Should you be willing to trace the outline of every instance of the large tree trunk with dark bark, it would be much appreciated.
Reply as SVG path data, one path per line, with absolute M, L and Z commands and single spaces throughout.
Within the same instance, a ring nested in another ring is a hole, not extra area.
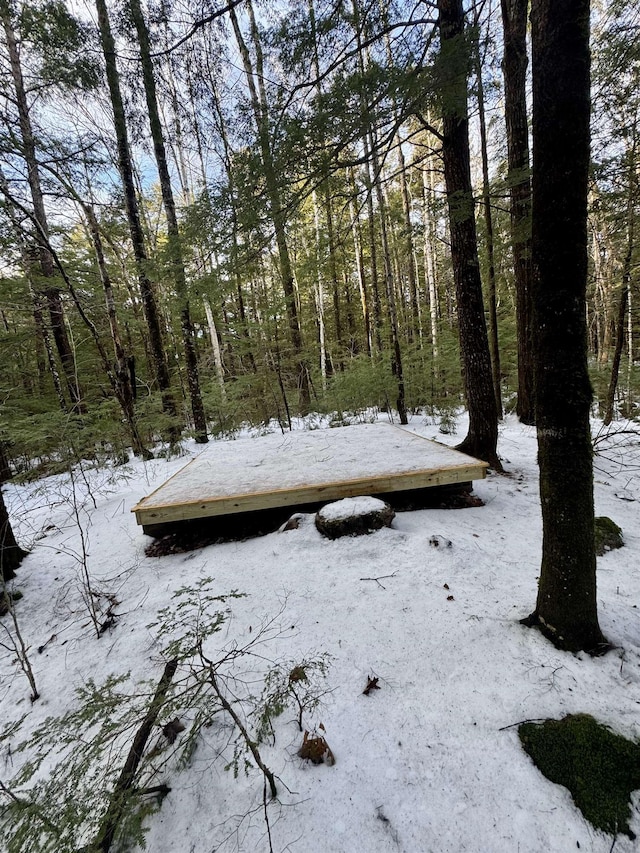
M 592 451 L 589 417 L 592 394 L 587 368 L 586 289 L 587 277 L 587 195 L 590 154 L 590 95 L 589 0 L 534 0 L 532 7 L 533 105 L 533 230 L 532 237 L 536 415 L 543 529 L 543 553 L 536 609 L 525 623 L 537 625 L 558 648 L 596 653 L 607 648 L 597 617 Z
M 451 252 L 455 284 L 464 386 L 469 414 L 469 431 L 458 449 L 487 462 L 497 470 L 503 470 L 497 455 L 498 421 L 484 308 L 478 255 L 474 203 L 471 179 L 468 129 L 467 80 L 469 63 L 468 46 L 465 42 L 463 9 L 461 0 L 438 0 L 441 53 L 439 63 L 442 91 L 443 140 L 442 149 L 451 238 Z
M 534 389 L 531 320 L 531 190 L 529 152 L 529 133 L 526 96 L 527 51 L 526 44 L 528 0 L 501 0 L 504 37 L 503 69 L 508 161 L 508 183 L 510 190 L 511 237 L 515 280 L 518 352 L 518 383 L 517 414 L 524 424 L 534 424 Z
M 11 525 L 1 489 L 0 491 L 0 574 L 2 581 L 6 583 L 15 577 L 15 572 L 26 555 L 27 552 L 20 548 L 16 540 Z

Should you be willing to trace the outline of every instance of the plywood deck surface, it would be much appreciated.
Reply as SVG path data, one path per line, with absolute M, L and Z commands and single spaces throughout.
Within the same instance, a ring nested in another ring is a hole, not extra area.
M 180 471 L 134 507 L 138 523 L 146 525 L 328 500 L 363 494 L 374 494 L 462 482 L 484 478 L 487 464 L 390 424 L 369 424 L 311 431 L 299 431 L 220 442 L 212 442 Z

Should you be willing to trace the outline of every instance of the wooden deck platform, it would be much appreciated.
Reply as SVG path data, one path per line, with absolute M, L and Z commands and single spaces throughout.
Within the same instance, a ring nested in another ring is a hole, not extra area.
M 486 477 L 487 464 L 403 429 L 389 424 L 366 424 L 341 428 L 291 432 L 222 442 L 212 442 L 182 469 L 133 508 L 138 523 L 154 536 L 165 525 L 177 522 L 315 504 L 361 495 L 377 495 L 426 489 L 451 484 L 459 484 Z

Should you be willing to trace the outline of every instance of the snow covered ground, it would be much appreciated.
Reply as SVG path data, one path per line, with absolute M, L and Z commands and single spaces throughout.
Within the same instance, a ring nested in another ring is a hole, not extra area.
M 28 683 L 10 654 L 0 647 L 0 718 L 5 724 L 27 713 L 23 730 L 1 746 L 0 779 L 7 784 L 22 760 L 15 748 L 46 716 L 63 714 L 76 703 L 75 689 L 92 677 L 98 684 L 111 674 L 131 672 L 133 680 L 158 681 L 163 668 L 163 640 L 151 625 L 176 591 L 211 576 L 216 595 L 236 589 L 246 596 L 229 602 L 231 617 L 206 643 L 209 658 L 262 637 L 254 656 L 238 659 L 239 684 L 253 684 L 278 662 L 284 667 L 328 655 L 329 666 L 318 706 L 303 714 L 303 728 L 324 736 L 335 757 L 334 766 L 309 764 L 296 754 L 303 742 L 291 707 L 275 722 L 275 740 L 261 746 L 262 757 L 278 779 L 279 797 L 267 806 L 268 828 L 263 813 L 263 778 L 256 768 L 237 776 L 223 768 L 233 758 L 218 725 L 203 729 L 187 767 L 168 769 L 153 783 L 166 782 L 172 790 L 148 823 L 147 845 L 151 853 L 210 853 L 229 850 L 353 853 L 396 851 L 407 853 L 564 853 L 575 850 L 609 853 L 613 839 L 591 828 L 574 805 L 568 791 L 545 780 L 520 747 L 515 723 L 585 711 L 631 739 L 640 736 L 640 440 L 624 435 L 599 444 L 595 464 L 596 514 L 609 516 L 623 528 L 626 546 L 598 558 L 598 595 L 601 627 L 618 649 L 599 659 L 559 652 L 537 632 L 517 622 L 534 608 L 541 551 L 541 523 L 537 482 L 535 431 L 509 417 L 501 427 L 499 450 L 508 475 L 491 475 L 474 488 L 484 507 L 397 513 L 393 526 L 368 536 L 330 541 L 320 536 L 309 515 L 293 530 L 159 558 L 145 557 L 148 542 L 129 509 L 184 464 L 187 458 L 133 462 L 124 469 L 87 471 L 76 479 L 76 501 L 67 478 L 55 477 L 25 486 L 7 485 L 5 495 L 18 537 L 33 549 L 19 570 L 16 586 L 24 595 L 16 608 L 42 699 L 30 704 Z M 93 587 L 116 596 L 115 623 L 97 640 L 83 601 L 81 525 L 85 535 L 86 564 Z M 407 429 L 454 445 L 465 433 L 464 417 L 459 418 L 457 435 L 440 435 L 437 426 L 416 416 Z M 635 792 L 631 828 L 640 836 L 640 792 Z M 620 835 L 615 842 L 616 853 L 631 853 L 636 843 Z M 368 679 L 376 677 L 380 688 L 363 695 Z M 87 482 L 96 503 L 84 499 Z M 188 729 L 191 720 L 188 709 L 181 718 Z

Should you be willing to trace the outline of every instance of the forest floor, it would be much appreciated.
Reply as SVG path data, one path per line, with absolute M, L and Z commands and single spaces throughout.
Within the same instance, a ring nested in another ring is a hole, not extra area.
M 137 526 L 130 507 L 188 461 L 199 449 L 188 442 L 183 457 L 75 473 L 73 488 L 67 476 L 50 477 L 28 485 L 6 485 L 5 495 L 18 539 L 31 548 L 14 584 L 24 596 L 15 606 L 41 698 L 31 704 L 28 684 L 11 653 L 0 647 L 0 720 L 6 724 L 26 714 L 21 730 L 0 744 L 0 779 L 7 785 L 29 753 L 16 753 L 18 744 L 48 717 L 61 715 L 78 705 L 77 688 L 130 672 L 132 684 L 149 681 L 152 694 L 163 670 L 165 644 L 190 628 L 189 609 L 181 610 L 163 634 L 156 625 L 159 611 L 176 606 L 175 592 L 186 588 L 182 599 L 203 602 L 205 578 L 214 596 L 236 590 L 245 596 L 210 606 L 230 611 L 220 629 L 203 642 L 209 660 L 228 660 L 219 670 L 226 695 L 252 733 L 265 674 L 277 666 L 286 689 L 297 684 L 303 700 L 302 727 L 329 744 L 336 763 L 314 765 L 297 754 L 303 742 L 294 706 L 285 708 L 259 750 L 276 777 L 278 798 L 263 805 L 263 775 L 254 766 L 233 773 L 235 730 L 228 715 L 218 714 L 200 729 L 182 763 L 175 750 L 186 743 L 197 715 L 194 704 L 176 712 L 186 729 L 169 748 L 154 734 L 148 759 L 150 782 L 171 787 L 159 810 L 146 819 L 149 853 L 212 853 L 216 851 L 290 851 L 294 853 L 462 853 L 564 853 L 571 850 L 630 853 L 638 842 L 598 832 L 585 820 L 566 789 L 550 782 L 537 770 L 520 745 L 516 723 L 587 712 L 626 737 L 640 739 L 640 439 L 613 426 L 609 440 L 598 440 L 595 461 L 595 514 L 611 517 L 623 530 L 625 546 L 598 558 L 598 601 L 602 632 L 617 647 L 601 659 L 559 652 L 537 632 L 518 623 L 534 608 L 541 553 L 541 521 L 537 479 L 535 431 L 509 416 L 500 428 L 499 450 L 507 475 L 491 474 L 474 487 L 485 506 L 457 510 L 433 509 L 398 513 L 391 528 L 357 538 L 323 539 L 307 514 L 295 529 L 160 557 L 145 556 L 150 541 Z M 440 435 L 437 424 L 415 416 L 407 429 L 454 446 L 466 432 L 462 415 L 454 435 Z M 135 733 L 135 725 L 123 735 L 109 762 L 117 774 Z M 640 836 L 640 792 L 634 792 L 630 827 Z M 98 639 L 85 602 L 93 600 L 102 634 Z M 287 680 L 296 665 L 304 668 L 308 681 Z M 207 622 L 207 602 L 198 616 L 199 631 Z M 362 694 L 370 678 L 380 687 Z

